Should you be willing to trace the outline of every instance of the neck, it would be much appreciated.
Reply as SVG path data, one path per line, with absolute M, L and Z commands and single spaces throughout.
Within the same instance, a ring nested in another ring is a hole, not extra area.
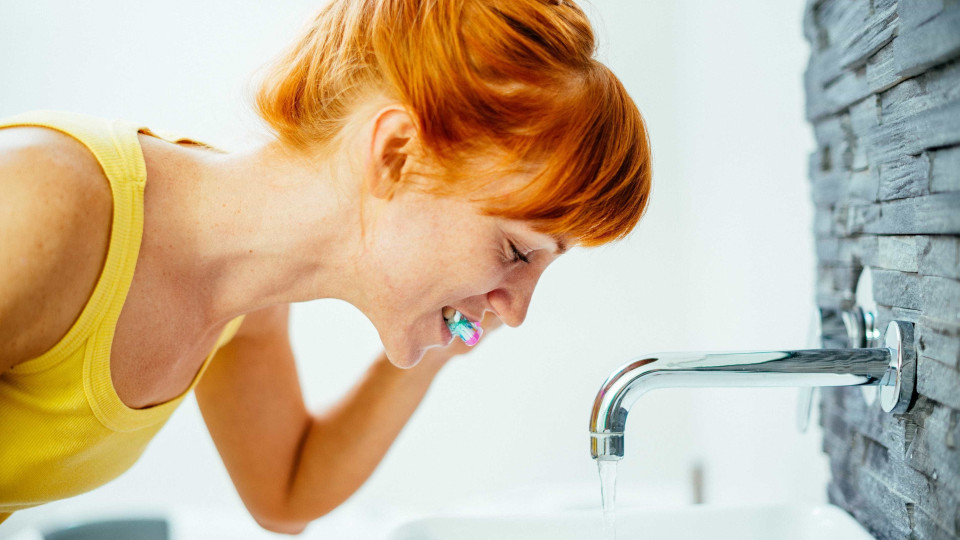
M 218 154 L 157 143 L 164 146 L 147 159 L 148 172 L 153 165 L 162 170 L 156 183 L 148 182 L 148 201 L 144 226 L 159 229 L 161 234 L 144 235 L 142 256 L 153 259 L 143 266 L 158 269 L 178 300 L 190 303 L 210 328 L 265 306 L 330 297 L 350 299 L 357 276 L 357 253 L 362 246 L 355 181 L 346 163 L 336 159 L 308 159 L 273 142 L 231 154 Z

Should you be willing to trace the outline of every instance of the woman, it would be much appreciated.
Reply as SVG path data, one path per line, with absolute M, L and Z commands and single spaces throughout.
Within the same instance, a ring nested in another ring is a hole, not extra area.
M 369 477 L 445 362 L 469 349 L 454 340 L 446 322 L 459 314 L 490 330 L 501 321 L 515 327 L 523 321 L 533 289 L 544 269 L 570 246 L 596 246 L 625 236 L 646 208 L 650 186 L 649 148 L 643 118 L 615 76 L 594 58 L 593 32 L 581 9 L 567 0 L 333 0 L 317 15 L 304 34 L 273 65 L 257 94 L 257 110 L 276 136 L 264 145 L 234 154 L 130 124 L 62 113 L 30 113 L 0 122 L 0 391 L 0 521 L 11 512 L 90 490 L 127 470 L 187 393 L 195 388 L 203 417 L 240 495 L 253 517 L 267 530 L 295 533 L 342 502 Z M 308 413 L 301 396 L 287 329 L 289 303 L 339 297 L 363 311 L 378 331 L 385 350 L 351 394 L 323 414 Z

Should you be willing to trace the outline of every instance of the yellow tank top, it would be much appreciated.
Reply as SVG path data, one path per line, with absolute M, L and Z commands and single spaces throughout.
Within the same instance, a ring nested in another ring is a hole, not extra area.
M 18 126 L 48 127 L 70 135 L 85 145 L 99 162 L 109 182 L 113 199 L 113 217 L 106 261 L 92 295 L 74 324 L 57 344 L 43 355 L 20 363 L 0 375 L 0 523 L 14 511 L 83 493 L 116 478 L 134 463 L 157 432 L 199 380 L 216 351 L 235 335 L 243 316 L 229 322 L 186 392 L 171 401 L 144 409 L 127 408 L 113 387 L 110 371 L 110 353 L 115 328 L 133 277 L 141 242 L 146 169 L 138 137 L 141 132 L 176 143 L 202 144 L 190 140 L 156 133 L 146 128 L 77 114 L 41 111 L 0 120 L 0 128 Z

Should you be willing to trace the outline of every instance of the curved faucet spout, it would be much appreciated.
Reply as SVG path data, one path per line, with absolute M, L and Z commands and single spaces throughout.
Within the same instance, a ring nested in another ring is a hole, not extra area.
M 604 382 L 595 398 L 590 420 L 591 452 L 595 460 L 614 460 L 623 458 L 623 435 L 628 413 L 637 399 L 651 390 L 662 388 L 697 387 L 805 387 L 879 385 L 886 375 L 889 380 L 888 368 L 899 357 L 899 351 L 889 348 L 870 348 L 866 349 L 824 349 L 764 352 L 712 352 L 656 353 L 639 357 L 618 369 Z

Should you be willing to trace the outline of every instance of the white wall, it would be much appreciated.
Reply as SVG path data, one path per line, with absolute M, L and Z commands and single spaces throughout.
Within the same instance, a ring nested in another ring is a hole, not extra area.
M 731 4 L 705 1 L 678 3 L 677 57 L 678 123 L 683 136 L 678 146 L 682 171 L 680 185 L 684 238 L 678 239 L 692 272 L 684 282 L 688 312 L 683 320 L 689 330 L 684 347 L 691 349 L 745 349 L 816 348 L 808 335 L 814 302 L 815 265 L 807 158 L 814 145 L 810 129 L 804 120 L 802 74 L 810 50 L 802 38 L 803 1 L 771 2 L 760 0 L 742 0 Z M 759 502 L 794 499 L 825 501 L 824 484 L 829 473 L 828 461 L 820 453 L 819 433 L 797 434 L 794 425 L 797 391 L 792 389 L 700 390 L 693 417 L 698 448 L 707 465 L 707 499 Z
M 593 251 L 573 250 L 544 274 L 523 328 L 499 330 L 474 354 L 447 366 L 379 469 L 349 504 L 421 512 L 504 489 L 559 483 L 597 490 L 595 464 L 589 459 L 586 427 L 593 396 L 606 374 L 636 354 L 655 351 L 803 348 L 813 303 L 814 261 L 805 159 L 813 144 L 803 114 L 801 75 L 808 55 L 801 34 L 802 1 L 678 2 L 595 0 L 586 7 L 601 37 L 600 55 L 623 80 L 648 121 L 654 148 L 654 193 L 648 214 L 630 239 Z M 0 0 L 0 116 L 37 108 L 74 110 L 181 132 L 228 148 L 251 141 L 259 127 L 248 105 L 250 75 L 291 37 L 320 2 L 303 0 L 272 3 L 245 1 L 165 2 Z M 705 465 L 708 502 L 822 501 L 828 468 L 819 452 L 818 430 L 800 437 L 793 429 L 795 390 L 667 390 L 644 397 L 632 412 L 619 479 L 622 492 L 662 489 L 661 502 L 684 501 L 693 462 Z M 14 515 L 0 537 L 20 523 L 125 506 L 152 508 L 182 505 L 240 514 L 240 506 L 192 400 L 181 407 L 132 471 L 93 493 Z M 311 406 L 323 406 L 345 391 L 379 349 L 375 332 L 359 312 L 339 301 L 321 301 L 295 306 L 292 333 L 305 393 Z

